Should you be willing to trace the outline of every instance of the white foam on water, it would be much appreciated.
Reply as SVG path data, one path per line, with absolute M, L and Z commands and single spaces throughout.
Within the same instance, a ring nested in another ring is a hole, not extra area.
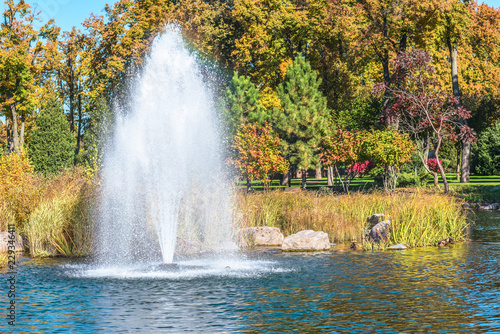
M 75 278 L 97 278 L 120 279 L 155 279 L 178 280 L 189 280 L 201 278 L 218 277 L 245 278 L 254 278 L 269 274 L 292 272 L 294 269 L 283 268 L 278 266 L 278 263 L 271 261 L 231 259 L 233 260 L 215 259 L 201 259 L 197 260 L 192 260 L 175 262 L 179 266 L 173 269 L 165 269 L 159 268 L 154 265 L 120 266 L 98 267 L 94 265 L 63 265 L 63 271 L 69 276 Z

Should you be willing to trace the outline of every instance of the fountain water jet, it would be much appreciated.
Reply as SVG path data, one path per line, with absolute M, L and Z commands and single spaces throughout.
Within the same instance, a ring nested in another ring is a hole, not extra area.
M 97 240 L 98 256 L 101 262 L 110 265 L 156 261 L 160 255 L 164 263 L 173 263 L 177 239 L 181 240 L 182 250 L 189 252 L 223 250 L 231 244 L 231 216 L 230 187 L 225 176 L 219 129 L 214 104 L 214 96 L 202 77 L 201 68 L 194 55 L 187 50 L 178 27 L 169 25 L 164 34 L 154 41 L 151 52 L 141 73 L 132 84 L 130 106 L 124 116 L 118 120 L 109 147 L 105 150 L 102 195 Z

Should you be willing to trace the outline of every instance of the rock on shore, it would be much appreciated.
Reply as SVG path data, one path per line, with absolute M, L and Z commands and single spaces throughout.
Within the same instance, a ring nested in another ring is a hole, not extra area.
M 10 238 L 11 234 L 12 233 L 6 232 L 0 232 L 0 253 L 7 253 L 8 251 L 8 247 L 12 244 L 9 244 L 9 241 L 13 239 Z M 23 241 L 20 235 L 14 233 L 15 239 L 14 248 L 16 252 L 24 252 L 24 248 Z
M 308 230 L 304 230 L 286 237 L 283 242 L 282 249 L 284 251 L 320 251 L 329 250 L 331 246 L 327 233 L 318 231 Z
M 249 227 L 244 230 L 244 235 L 250 245 L 257 246 L 281 246 L 284 239 L 283 235 L 279 229 L 275 227 Z

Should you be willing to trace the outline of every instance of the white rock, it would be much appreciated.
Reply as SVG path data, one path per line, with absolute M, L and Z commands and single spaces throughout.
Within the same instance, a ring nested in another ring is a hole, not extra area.
M 259 246 L 281 246 L 283 242 L 284 237 L 279 228 L 273 227 L 249 227 L 244 230 L 244 235 L 250 245 Z
M 286 237 L 283 242 L 282 249 L 284 251 L 316 251 L 329 250 L 331 246 L 327 233 L 318 231 L 308 230 L 304 230 Z

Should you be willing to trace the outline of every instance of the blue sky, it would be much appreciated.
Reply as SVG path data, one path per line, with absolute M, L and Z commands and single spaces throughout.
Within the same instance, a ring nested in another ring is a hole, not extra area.
M 56 24 L 66 31 L 70 30 L 74 26 L 81 29 L 81 24 L 85 19 L 89 17 L 92 12 L 97 15 L 102 15 L 106 3 L 114 3 L 115 0 L 106 1 L 104 0 L 27 0 L 26 2 L 38 11 L 41 11 L 41 19 L 45 22 L 54 17 Z M 500 0 L 488 0 L 484 2 L 491 6 L 500 7 Z M 5 7 L 2 0 L 1 8 L 3 12 Z

